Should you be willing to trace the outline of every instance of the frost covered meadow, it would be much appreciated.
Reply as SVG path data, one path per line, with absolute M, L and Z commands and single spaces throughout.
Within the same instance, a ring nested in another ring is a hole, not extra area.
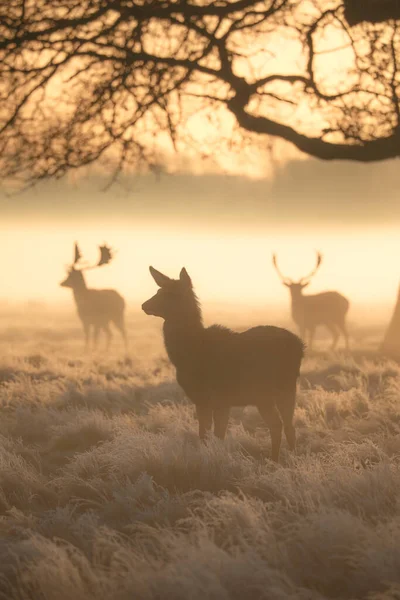
M 360 336 L 353 354 L 319 352 L 307 356 L 303 363 L 295 419 L 298 441 L 297 456 L 290 455 L 284 440 L 279 466 L 270 462 L 270 435 L 255 408 L 233 409 L 226 442 L 210 439 L 206 446 L 199 442 L 193 408 L 177 385 L 161 344 L 161 321 L 131 314 L 129 324 L 131 351 L 127 361 L 116 335 L 113 354 L 84 355 L 80 325 L 75 315 L 46 317 L 35 310 L 33 314 L 5 315 L 1 318 L 0 367 L 0 597 L 15 600 L 163 600 L 326 599 L 400 599 L 400 366 L 374 355 L 377 340 Z

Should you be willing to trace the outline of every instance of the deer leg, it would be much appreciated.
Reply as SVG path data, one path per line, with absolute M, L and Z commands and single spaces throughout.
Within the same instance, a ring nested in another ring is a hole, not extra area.
M 229 419 L 229 415 L 230 411 L 229 407 L 219 407 L 213 411 L 214 423 L 214 432 L 215 436 L 223 440 L 225 437 Z
M 333 338 L 331 347 L 331 351 L 335 349 L 339 338 L 339 334 L 337 328 L 334 324 L 327 324 L 327 327 L 332 334 Z
M 104 331 L 106 335 L 106 350 L 109 350 L 112 337 L 112 333 L 109 324 L 107 323 L 103 328 Z
M 123 339 L 125 351 L 126 353 L 128 350 L 128 343 L 127 336 L 124 323 L 122 325 L 120 331 Z
M 316 328 L 315 327 L 311 327 L 309 331 L 309 349 L 311 350 L 313 346 L 313 344 L 315 333 Z
M 283 426 L 288 445 L 291 451 L 295 451 L 296 441 L 296 435 L 293 423 L 293 419 L 296 397 L 296 380 L 288 391 L 284 393 L 282 392 L 277 400 L 277 407 L 283 422 Z
M 347 352 L 349 349 L 349 338 L 346 326 L 344 322 L 339 324 L 338 323 L 338 327 L 341 331 L 344 337 L 345 341 L 345 345 Z
M 83 323 L 84 332 L 85 340 L 85 351 L 88 351 L 89 349 L 89 345 L 90 329 L 90 325 L 87 323 Z
M 97 349 L 99 336 L 100 330 L 100 329 L 96 324 L 94 328 L 93 341 L 94 349 Z
M 260 413 L 270 430 L 271 438 L 271 447 L 272 445 L 271 457 L 274 462 L 278 462 L 282 436 L 282 422 L 279 414 L 275 406 L 268 406 L 259 405 L 258 408 Z
M 197 416 L 199 424 L 199 436 L 201 440 L 204 440 L 208 431 L 211 431 L 212 425 L 212 410 L 210 407 L 201 405 L 196 405 Z
M 114 320 L 114 323 L 116 327 L 120 332 L 123 339 L 125 350 L 126 353 L 128 349 L 128 343 L 125 325 L 123 318 L 120 319 Z

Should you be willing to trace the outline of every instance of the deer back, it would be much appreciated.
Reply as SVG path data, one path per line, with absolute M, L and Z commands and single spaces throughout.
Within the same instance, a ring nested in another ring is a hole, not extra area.
M 343 320 L 349 308 L 349 301 L 342 295 L 335 291 L 328 291 L 317 294 L 309 295 L 302 295 L 293 309 L 293 313 L 298 317 L 303 317 L 304 322 L 312 324 L 336 322 Z

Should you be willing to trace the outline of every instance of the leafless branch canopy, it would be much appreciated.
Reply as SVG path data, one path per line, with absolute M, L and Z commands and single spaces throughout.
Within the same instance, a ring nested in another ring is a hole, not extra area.
M 0 3 L 0 165 L 3 179 L 35 182 L 48 177 L 61 177 L 70 171 L 101 161 L 110 172 L 148 167 L 158 170 L 166 155 L 191 153 L 218 157 L 222 151 L 239 151 L 242 132 L 260 136 L 266 147 L 271 137 L 287 140 L 303 152 L 322 159 L 344 159 L 368 162 L 400 155 L 399 114 L 399 74 L 400 38 L 397 23 L 392 19 L 380 24 L 360 23 L 360 1 L 351 0 L 10 0 Z

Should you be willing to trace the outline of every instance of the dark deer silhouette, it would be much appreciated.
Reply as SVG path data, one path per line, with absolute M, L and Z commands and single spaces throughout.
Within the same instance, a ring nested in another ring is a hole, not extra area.
M 310 274 L 296 282 L 283 276 L 277 265 L 276 254 L 273 255 L 273 264 L 284 285 L 289 288 L 291 295 L 291 302 L 292 318 L 299 328 L 301 337 L 304 341 L 306 332 L 309 332 L 309 347 L 312 348 L 316 327 L 322 324 L 326 326 L 333 335 L 332 350 L 336 347 L 341 332 L 345 338 L 346 348 L 349 348 L 348 334 L 346 327 L 345 320 L 349 307 L 349 301 L 342 295 L 335 291 L 328 291 L 312 295 L 303 295 L 302 290 L 309 285 L 311 279 L 320 267 L 322 261 L 322 257 L 321 253 L 317 253 L 317 259 L 316 266 Z
M 282 433 L 282 422 L 290 449 L 295 450 L 295 430 L 292 422 L 295 404 L 296 384 L 303 355 L 303 343 L 298 337 L 287 330 L 271 326 L 259 326 L 240 333 L 218 325 L 204 328 L 201 309 L 189 276 L 185 269 L 181 270 L 179 280 L 173 280 L 151 267 L 150 272 L 159 287 L 158 293 L 142 305 L 144 313 L 164 318 L 164 342 L 169 357 L 176 369 L 176 379 L 186 394 L 196 406 L 199 425 L 199 436 L 203 440 L 214 419 L 214 434 L 222 440 L 225 436 L 231 406 L 255 405 L 271 430 L 272 459 L 278 462 Z
M 86 348 L 88 348 L 90 340 L 90 331 L 92 326 L 94 346 L 96 347 L 100 330 L 104 331 L 107 337 L 107 348 L 109 348 L 112 336 L 110 328 L 110 321 L 121 331 L 126 350 L 127 346 L 127 339 L 124 320 L 124 314 L 125 302 L 119 293 L 114 290 L 108 289 L 88 289 L 83 275 L 83 271 L 96 268 L 109 263 L 113 259 L 111 249 L 105 245 L 100 247 L 100 259 L 95 265 L 78 267 L 78 264 L 82 257 L 77 243 L 75 243 L 74 260 L 73 264 L 68 268 L 68 276 L 60 285 L 64 287 L 72 288 L 79 316 L 83 325 L 85 337 Z

